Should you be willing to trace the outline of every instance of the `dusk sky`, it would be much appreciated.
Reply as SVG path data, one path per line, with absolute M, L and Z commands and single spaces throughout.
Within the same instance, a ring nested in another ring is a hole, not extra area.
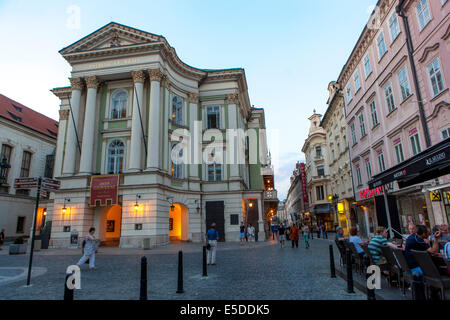
M 256 107 L 265 109 L 266 123 L 268 131 L 278 131 L 277 139 L 269 139 L 276 175 L 276 184 L 280 200 L 284 199 L 289 187 L 289 178 L 295 166 L 296 161 L 304 159 L 301 148 L 307 136 L 309 125 L 308 119 L 314 109 L 324 115 L 328 94 L 327 87 L 330 81 L 337 79 L 371 13 L 376 0 L 283 0 L 277 1 L 245 0 L 209 1 L 204 0 L 164 1 L 62 1 L 0 0 L 0 93 L 52 118 L 58 120 L 59 100 L 49 91 L 53 87 L 69 86 L 70 66 L 60 55 L 58 51 L 112 21 L 164 36 L 184 62 L 194 67 L 214 69 L 241 67 L 245 68 L 251 104 Z M 81 13 L 76 20 L 76 12 Z

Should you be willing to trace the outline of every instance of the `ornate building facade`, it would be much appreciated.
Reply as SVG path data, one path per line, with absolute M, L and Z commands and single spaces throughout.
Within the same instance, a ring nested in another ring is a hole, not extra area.
M 251 108 L 244 69 L 206 70 L 191 67 L 182 62 L 164 37 L 115 23 L 111 23 L 59 52 L 72 66 L 71 86 L 53 89 L 53 93 L 61 99 L 60 121 L 54 176 L 62 181 L 61 191 L 54 193 L 54 206 L 52 210 L 52 247 L 66 247 L 70 245 L 71 233 L 86 234 L 91 226 L 96 227 L 96 234 L 103 244 L 125 247 L 154 247 L 174 241 L 201 241 L 211 222 L 216 222 L 223 241 L 239 241 L 239 223 L 244 220 L 254 225 L 261 240 L 265 239 L 263 211 L 264 189 L 261 168 L 267 158 L 264 112 Z M 99 201 L 93 189 L 102 187 L 95 178 L 119 177 L 112 187 L 117 189 L 117 201 Z

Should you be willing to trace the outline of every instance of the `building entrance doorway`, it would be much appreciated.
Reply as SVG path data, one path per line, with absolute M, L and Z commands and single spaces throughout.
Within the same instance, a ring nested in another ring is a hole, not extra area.
M 114 206 L 109 206 L 102 209 L 101 210 L 100 214 L 94 217 L 98 219 L 95 224 L 98 233 L 98 237 L 101 246 L 118 247 L 120 244 L 121 231 L 122 217 L 122 208 L 119 204 Z
M 188 241 L 189 239 L 189 214 L 188 209 L 186 206 L 179 204 L 173 204 L 173 206 L 170 210 L 169 217 L 169 238 L 171 242 Z

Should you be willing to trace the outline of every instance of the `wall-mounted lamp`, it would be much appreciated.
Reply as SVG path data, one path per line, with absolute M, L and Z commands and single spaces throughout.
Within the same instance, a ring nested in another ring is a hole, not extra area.
M 249 207 L 252 208 L 253 208 L 253 202 L 249 202 Z
M 43 216 L 47 216 L 47 211 L 48 210 L 44 209 L 43 214 Z
M 167 197 L 167 201 L 169 202 L 170 206 L 170 208 L 172 212 L 175 211 L 175 207 L 173 203 L 173 197 Z
M 199 200 L 195 200 L 195 202 L 197 205 L 196 210 L 198 215 L 200 212 L 201 208 L 200 207 Z
M 136 211 L 140 208 L 139 207 L 138 199 L 141 199 L 141 195 L 136 195 L 136 201 L 134 207 Z
M 68 208 L 66 206 L 66 202 L 70 202 L 71 200 L 68 198 L 64 198 L 64 202 L 62 210 L 62 213 L 65 214 L 68 212 Z

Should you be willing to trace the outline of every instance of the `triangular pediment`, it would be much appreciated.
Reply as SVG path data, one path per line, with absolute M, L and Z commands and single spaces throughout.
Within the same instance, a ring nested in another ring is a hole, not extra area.
M 73 54 L 91 51 L 107 49 L 111 48 L 124 47 L 161 42 L 165 39 L 161 36 L 150 33 L 116 23 L 112 22 L 60 51 L 61 55 Z

